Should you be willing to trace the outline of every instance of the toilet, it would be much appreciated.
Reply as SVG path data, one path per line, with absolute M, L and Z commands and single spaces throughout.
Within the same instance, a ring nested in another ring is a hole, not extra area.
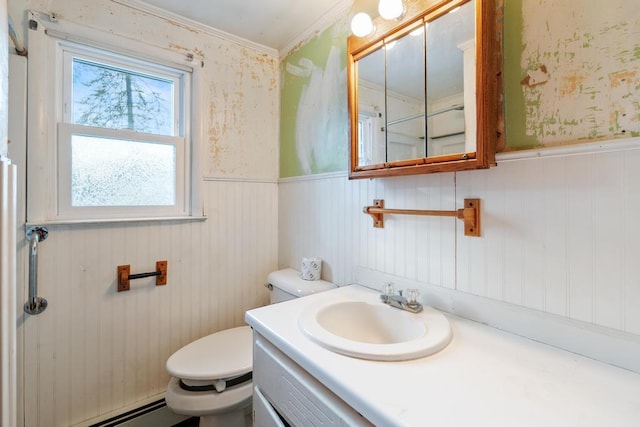
M 200 417 L 200 427 L 245 427 L 250 424 L 252 394 L 253 390 L 252 377 L 252 329 L 248 326 L 242 326 L 217 332 L 199 339 L 179 349 L 167 360 L 166 369 L 172 377 L 169 382 L 165 398 L 167 405 L 174 413 Z M 301 279 L 299 270 L 285 269 L 270 273 L 267 278 L 271 304 L 293 299 L 335 288 L 334 284 L 323 280 L 309 281 Z

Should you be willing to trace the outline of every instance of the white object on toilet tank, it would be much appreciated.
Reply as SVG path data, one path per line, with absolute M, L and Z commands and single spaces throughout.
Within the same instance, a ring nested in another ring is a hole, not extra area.
M 284 301 L 336 288 L 337 286 L 330 282 L 322 280 L 317 280 L 311 281 L 302 279 L 300 272 L 294 269 L 284 269 L 273 272 L 268 275 L 268 282 L 270 290 L 270 302 L 275 303 Z
M 322 260 L 317 257 L 303 257 L 301 265 L 301 278 L 305 280 L 309 280 L 313 281 L 321 279 L 321 272 Z

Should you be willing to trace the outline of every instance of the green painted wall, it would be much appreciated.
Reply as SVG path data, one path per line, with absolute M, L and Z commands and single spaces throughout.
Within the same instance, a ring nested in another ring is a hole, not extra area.
M 344 22 L 340 21 L 322 32 L 289 54 L 281 63 L 280 171 L 280 177 L 286 177 L 343 171 L 348 167 L 349 126 L 348 121 L 346 67 L 346 42 L 348 31 Z
M 504 42 L 503 46 L 504 52 L 503 58 L 504 64 L 503 74 L 504 80 L 505 105 L 509 106 L 504 110 L 505 117 L 507 150 L 514 149 L 531 148 L 539 145 L 534 136 L 527 136 L 525 131 L 526 113 L 525 101 L 520 83 L 523 74 L 520 65 L 522 52 L 524 51 L 524 42 L 522 38 L 523 21 L 522 10 L 522 0 L 504 0 L 503 38 Z

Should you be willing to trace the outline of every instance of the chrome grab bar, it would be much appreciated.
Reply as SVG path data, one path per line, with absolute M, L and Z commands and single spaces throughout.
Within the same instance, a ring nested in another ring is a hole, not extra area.
M 26 238 L 30 245 L 29 268 L 29 293 L 28 300 L 24 305 L 24 311 L 29 314 L 34 315 L 40 314 L 46 309 L 48 304 L 46 299 L 37 296 L 37 252 L 38 242 L 46 240 L 48 234 L 48 230 L 46 227 L 36 226 L 34 227 L 28 227 L 26 231 Z

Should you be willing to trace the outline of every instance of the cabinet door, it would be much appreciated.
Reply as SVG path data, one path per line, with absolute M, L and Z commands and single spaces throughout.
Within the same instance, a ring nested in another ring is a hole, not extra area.
M 373 426 L 368 421 L 305 370 L 265 339 L 254 332 L 254 371 L 253 375 L 254 387 L 258 389 L 271 408 L 278 412 L 287 423 L 293 426 L 354 427 Z M 259 417 L 256 411 L 256 419 Z
M 278 415 L 262 393 L 259 387 L 254 387 L 253 400 L 253 426 L 256 427 L 286 427 L 281 421 Z

